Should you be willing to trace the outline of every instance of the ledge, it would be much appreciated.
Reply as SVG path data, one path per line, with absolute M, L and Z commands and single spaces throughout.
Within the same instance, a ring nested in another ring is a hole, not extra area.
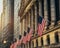
M 32 6 L 35 2 L 37 0 L 32 0 L 28 5 L 24 11 L 23 15 L 21 17 L 21 21 L 24 16 L 28 11 L 29 10 L 30 10 Z
M 51 32 L 52 31 L 56 30 L 60 28 L 60 25 L 58 25 L 53 28 L 54 29 L 49 29 L 44 32 L 42 36 L 46 34 Z M 36 35 L 38 36 L 33 37 L 35 36 L 33 36 L 31 40 L 37 38 L 41 36 Z

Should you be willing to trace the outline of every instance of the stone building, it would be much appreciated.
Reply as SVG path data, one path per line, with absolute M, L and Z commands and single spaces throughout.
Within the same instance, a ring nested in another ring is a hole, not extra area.
M 20 16 L 19 18 L 18 13 L 20 6 L 20 0 L 16 1 L 18 0 L 14 0 L 14 39 L 17 38 L 15 39 L 19 39 L 20 31 Z
M 60 48 L 60 10 L 59 12 L 60 8 L 59 10 L 60 6 L 60 2 L 59 4 L 60 0 L 21 0 L 21 4 L 19 12 L 20 20 L 20 30 L 22 37 L 24 33 L 25 30 L 27 32 L 28 27 L 31 27 L 32 26 L 34 30 L 33 31 L 34 33 L 32 39 L 31 37 L 31 41 L 26 44 L 21 46 L 21 47 L 22 48 L 22 46 L 26 46 L 23 48 Z M 43 35 L 39 37 L 37 34 L 37 23 L 38 25 L 37 20 L 37 16 L 42 16 L 46 21 L 45 30 L 44 28 Z
M 1 29 L 2 34 L 1 38 L 2 36 L 1 41 L 3 46 L 1 47 L 0 48 L 5 48 L 3 47 L 8 48 L 9 48 L 10 43 L 13 41 L 13 37 L 14 27 L 14 0 L 3 0 L 3 10 L 1 18 L 2 30 Z M 4 44 L 4 41 L 6 41 L 6 44 Z

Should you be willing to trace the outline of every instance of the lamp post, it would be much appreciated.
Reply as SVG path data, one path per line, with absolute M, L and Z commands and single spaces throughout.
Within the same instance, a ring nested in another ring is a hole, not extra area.
M 2 42 L 5 44 L 8 42 L 5 40 Z

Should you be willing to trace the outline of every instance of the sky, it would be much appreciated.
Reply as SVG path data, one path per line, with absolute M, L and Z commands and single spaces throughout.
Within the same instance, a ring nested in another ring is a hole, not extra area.
M 0 17 L 2 12 L 3 6 L 3 0 L 0 0 Z

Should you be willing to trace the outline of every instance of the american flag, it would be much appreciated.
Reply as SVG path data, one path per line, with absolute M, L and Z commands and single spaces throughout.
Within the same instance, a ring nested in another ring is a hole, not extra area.
M 38 35 L 41 36 L 43 32 L 45 25 L 45 21 L 43 17 L 39 16 L 38 17 Z
M 17 41 L 16 43 L 15 41 L 14 46 L 13 48 L 17 48 Z
M 12 43 L 10 47 L 11 48 L 15 48 L 15 43 Z
M 31 27 L 30 30 L 28 34 L 27 35 L 27 41 L 31 41 L 30 40 L 32 36 L 33 30 Z
M 27 43 L 27 39 L 25 35 L 23 38 L 23 43 L 26 44 Z
M 23 43 L 26 44 L 27 42 L 26 32 L 24 31 Z
M 18 45 L 21 45 L 22 41 L 21 39 L 19 40 L 18 41 Z
M 14 44 L 12 44 L 11 43 L 10 48 L 13 48 Z

